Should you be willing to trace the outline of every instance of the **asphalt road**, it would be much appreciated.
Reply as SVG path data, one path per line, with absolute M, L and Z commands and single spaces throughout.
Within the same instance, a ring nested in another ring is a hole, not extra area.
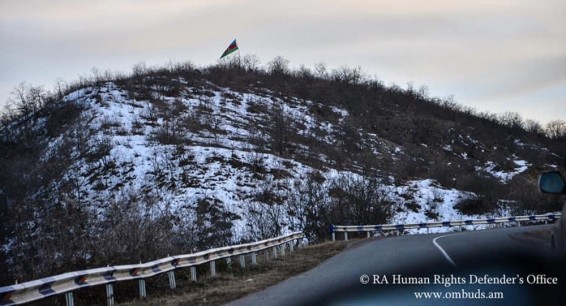
M 372 283 L 375 275 L 418 275 L 421 271 L 435 269 L 444 274 L 463 266 L 475 258 L 487 258 L 500 256 L 501 254 L 546 253 L 544 245 L 528 239 L 521 239 L 526 231 L 550 229 L 550 225 L 518 227 L 512 228 L 425 235 L 411 235 L 378 239 L 369 239 L 331 258 L 315 268 L 271 287 L 227 304 L 233 306 L 248 305 L 298 305 L 311 304 L 334 293 L 339 293 L 365 286 L 373 286 L 360 284 L 361 275 L 368 275 Z

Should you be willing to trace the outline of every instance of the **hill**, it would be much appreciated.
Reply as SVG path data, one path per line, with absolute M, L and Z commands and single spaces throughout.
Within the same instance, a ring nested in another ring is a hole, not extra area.
M 8 271 L 0 277 L 1 284 L 26 280 L 73 269 L 150 260 L 159 257 L 276 236 L 285 231 L 303 230 L 312 242 L 326 239 L 329 224 L 370 224 L 451 219 L 467 216 L 518 214 L 556 210 L 556 206 L 535 192 L 538 171 L 564 166 L 566 151 L 564 127 L 553 134 L 534 121 L 524 121 L 515 112 L 498 115 L 475 112 L 449 100 L 429 97 L 426 88 L 387 86 L 355 69 L 344 67 L 329 72 L 320 64 L 314 72 L 305 68 L 290 70 L 284 58 L 276 58 L 265 68 L 259 67 L 251 56 L 240 62 L 229 62 L 199 69 L 188 63 L 153 69 L 138 64 L 131 75 L 94 74 L 49 93 L 38 87 L 22 85 L 16 89 L 11 108 L 3 113 L 0 137 L 0 191 L 2 260 Z

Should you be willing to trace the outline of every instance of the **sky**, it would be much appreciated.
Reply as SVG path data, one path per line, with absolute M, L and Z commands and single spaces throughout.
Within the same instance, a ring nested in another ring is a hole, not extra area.
M 430 96 L 442 98 L 453 96 L 455 102 L 482 111 L 497 113 L 511 111 L 544 124 L 553 119 L 566 119 L 566 0 L 478 0 L 472 1 L 438 0 L 298 0 L 275 1 L 255 0 L 49 0 L 0 0 L 0 108 L 6 104 L 12 90 L 22 82 L 51 89 L 57 80 L 74 81 L 81 76 L 92 75 L 92 68 L 129 73 L 135 64 L 143 62 L 150 66 L 160 66 L 172 62 L 190 61 L 199 66 L 214 64 L 231 41 L 236 37 L 242 55 L 255 53 L 264 65 L 278 55 L 289 60 L 292 67 L 306 66 L 313 69 L 316 63 L 324 63 L 330 69 L 344 66 L 357 67 L 388 85 L 395 84 L 404 88 L 411 82 L 415 88 L 427 86 Z

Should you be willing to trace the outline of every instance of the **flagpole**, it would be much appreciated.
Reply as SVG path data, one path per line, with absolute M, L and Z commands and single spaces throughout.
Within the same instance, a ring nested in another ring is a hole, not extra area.
M 241 64 L 240 51 L 238 48 L 238 66 L 241 70 L 242 67 Z

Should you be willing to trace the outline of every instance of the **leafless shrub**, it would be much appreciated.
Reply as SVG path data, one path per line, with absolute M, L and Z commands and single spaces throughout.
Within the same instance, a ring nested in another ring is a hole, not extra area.
M 548 137 L 552 139 L 559 139 L 566 138 L 566 121 L 562 120 L 552 120 L 546 124 L 545 131 Z
M 202 250 L 229 245 L 232 240 L 232 231 L 233 221 L 240 219 L 240 216 L 225 210 L 222 202 L 216 199 L 205 197 L 203 197 L 196 202 L 196 206 L 193 208 L 195 212 L 195 221 L 193 224 L 192 228 L 195 245 L 198 250 Z
M 159 205 L 159 199 L 150 196 L 139 195 L 135 190 L 124 189 L 120 196 L 115 197 L 114 201 L 109 202 L 101 221 L 100 225 L 95 228 L 99 231 L 100 238 L 97 250 L 97 260 L 110 264 L 120 264 L 153 260 L 167 255 L 171 250 L 169 243 L 173 225 L 171 221 L 172 215 Z
M 269 204 L 258 202 L 253 202 L 248 205 L 247 209 L 244 213 L 244 217 L 247 222 L 248 239 L 254 241 L 266 239 L 281 235 L 284 223 L 285 208 L 280 204 Z
M 341 176 L 334 180 L 330 186 L 329 193 L 331 200 L 328 213 L 330 222 L 334 224 L 352 225 L 365 224 L 380 224 L 387 223 L 392 215 L 392 203 L 387 198 L 387 193 L 381 187 L 380 181 L 375 178 L 366 179 L 349 176 Z
M 303 181 L 295 181 L 293 187 L 289 192 L 288 198 L 286 202 L 286 211 L 290 230 L 295 231 L 303 231 L 310 242 L 316 242 L 322 240 L 326 236 L 328 224 L 327 219 L 329 204 L 328 191 L 323 187 L 320 174 L 316 173 L 312 173 Z
M 364 80 L 364 76 L 360 67 L 351 68 L 347 66 L 341 66 L 340 68 L 332 70 L 330 77 L 333 81 L 348 84 L 359 84 Z
M 287 74 L 290 72 L 289 67 L 289 61 L 283 57 L 281 56 L 277 56 L 267 64 L 268 68 L 268 72 L 272 75 L 278 75 Z
M 247 54 L 242 57 L 241 63 L 242 67 L 242 68 L 248 71 L 259 71 L 261 68 L 261 62 L 258 56 L 253 54 Z

